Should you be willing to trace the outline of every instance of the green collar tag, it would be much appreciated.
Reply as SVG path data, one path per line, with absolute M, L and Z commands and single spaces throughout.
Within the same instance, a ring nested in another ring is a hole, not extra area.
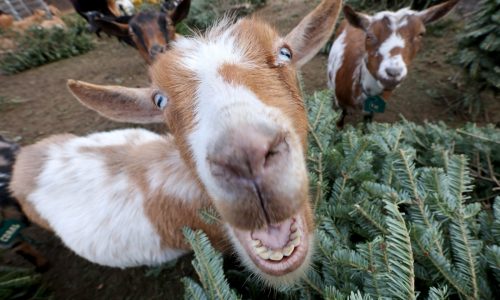
M 16 220 L 9 219 L 5 219 L 1 224 L 0 231 L 0 248 L 9 248 L 12 243 L 18 236 L 20 232 L 25 226 L 24 224 Z
M 386 103 L 382 97 L 377 95 L 378 96 L 371 96 L 367 98 L 364 102 L 364 106 L 363 109 L 365 112 L 372 113 L 382 113 L 384 112 L 386 107 Z

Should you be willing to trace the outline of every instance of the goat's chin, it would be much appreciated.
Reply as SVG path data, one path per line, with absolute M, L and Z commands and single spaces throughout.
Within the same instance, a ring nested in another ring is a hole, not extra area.
M 235 228 L 228 224 L 227 225 L 238 258 L 242 261 L 243 265 L 257 277 L 272 287 L 280 289 L 285 286 L 291 286 L 304 276 L 309 266 L 313 250 L 314 235 L 311 229 L 307 227 L 306 217 L 302 212 L 280 223 L 269 226 L 265 229 L 248 231 Z

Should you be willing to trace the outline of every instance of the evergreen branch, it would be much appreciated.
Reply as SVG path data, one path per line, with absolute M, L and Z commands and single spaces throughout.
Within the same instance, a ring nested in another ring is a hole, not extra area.
M 367 283 L 368 284 L 372 286 L 374 290 L 374 293 L 370 293 L 377 299 L 381 299 L 384 296 L 382 292 L 384 290 L 379 286 L 384 284 L 383 283 L 378 281 L 382 278 L 379 278 L 379 274 L 381 274 L 378 269 L 375 261 L 374 252 L 373 248 L 372 243 L 368 243 L 367 246 L 367 250 L 369 265 L 369 272 L 368 272 L 371 277 L 371 280 L 368 280 Z M 389 271 L 389 269 L 386 270 Z
M 498 187 L 500 187 L 500 181 L 496 178 L 494 170 L 492 165 L 491 158 L 487 153 L 486 156 L 489 172 L 491 179 L 495 182 Z
M 308 128 L 310 133 L 313 137 L 321 153 L 324 153 L 324 150 L 319 138 L 316 134 L 315 132 L 309 123 L 308 124 Z
M 315 291 L 322 297 L 324 297 L 324 294 L 322 289 L 320 288 L 310 280 L 308 276 L 305 276 L 303 279 L 303 281 Z
M 448 288 L 447 286 L 443 286 L 439 288 L 433 287 L 431 287 L 429 291 L 429 295 L 427 299 L 430 300 L 444 300 L 448 299 L 449 295 Z
M 416 181 L 414 177 L 414 171 L 415 169 L 414 164 L 410 157 L 409 158 L 404 149 L 400 149 L 398 153 L 399 154 L 398 158 L 395 162 L 396 166 L 401 161 L 403 169 L 396 168 L 396 172 L 401 181 L 404 186 L 409 186 L 414 198 L 418 202 L 422 202 L 419 194 Z
M 402 215 L 399 211 L 397 205 L 388 201 L 384 201 L 388 215 L 386 221 L 391 234 L 387 236 L 388 250 L 387 250 L 389 259 L 390 271 L 391 276 L 389 278 L 388 287 L 391 297 L 406 299 L 415 299 L 415 286 L 413 253 L 409 233 Z
M 322 164 L 323 158 L 322 154 L 321 152 L 318 156 L 318 170 L 319 168 L 318 177 L 317 188 L 316 195 L 314 203 L 314 208 L 317 208 L 321 198 L 322 200 L 323 198 L 323 188 L 322 190 L 323 184 L 323 162 Z
M 465 222 L 462 218 L 459 218 L 451 222 L 449 227 L 451 239 L 451 243 L 455 246 L 451 248 L 456 251 L 455 259 L 459 270 L 460 270 L 463 277 L 468 278 L 468 285 L 472 290 L 472 299 L 479 299 L 478 278 L 477 280 L 478 264 L 477 257 L 472 252 L 473 248 L 477 248 L 477 245 L 472 245 L 469 232 L 468 231 Z
M 336 263 L 356 270 L 368 272 L 369 270 L 368 265 L 368 261 L 354 250 L 342 249 L 338 249 L 333 253 L 333 257 Z
M 220 224 L 221 222 L 220 216 L 213 206 L 208 206 L 208 207 L 200 209 L 197 213 L 201 216 L 200 217 L 206 224 L 211 225 L 216 224 Z
M 325 100 L 321 101 L 320 102 L 320 106 L 316 115 L 315 119 L 313 123 L 313 128 L 316 129 L 322 113 L 325 101 Z
M 355 204 L 354 207 L 357 212 L 374 227 L 380 232 L 385 235 L 390 234 L 384 226 L 384 224 L 379 223 L 375 218 L 379 216 L 373 216 L 373 211 L 369 212 L 363 209 L 359 204 Z
M 418 237 L 414 237 L 413 242 L 417 245 L 419 249 L 438 271 L 455 290 L 466 298 L 471 298 L 468 292 L 464 289 L 466 285 L 461 279 L 456 277 L 454 272 L 451 267 L 451 264 L 445 256 L 438 253 L 432 249 L 428 249 L 423 245 L 421 241 Z
M 496 245 L 493 245 L 486 248 L 485 257 L 489 267 L 490 267 L 494 276 L 496 280 L 497 286 L 500 286 L 500 246 Z
M 208 297 L 210 300 L 219 299 L 238 299 L 234 291 L 230 287 L 224 275 L 222 267 L 222 256 L 211 246 L 207 236 L 200 230 L 194 231 L 188 228 L 184 228 L 183 231 L 184 235 L 191 246 L 195 254 L 195 258 L 192 263 L 195 270 L 199 277 L 204 289 L 208 293 Z
M 183 282 L 185 290 L 184 295 L 184 299 L 189 300 L 193 299 L 194 300 L 208 300 L 208 298 L 206 294 L 202 288 L 195 282 L 192 279 L 188 278 L 182 278 L 181 281 Z
M 486 142 L 493 143 L 499 145 L 500 145 L 500 142 L 486 138 L 486 137 L 475 135 L 473 134 L 460 129 L 456 129 L 456 132 L 460 134 L 475 138 L 476 139 Z

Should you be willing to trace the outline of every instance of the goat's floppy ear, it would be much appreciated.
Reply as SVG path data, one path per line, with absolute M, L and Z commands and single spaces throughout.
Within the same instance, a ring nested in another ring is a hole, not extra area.
M 120 12 L 117 5 L 115 0 L 106 0 L 106 4 L 109 11 L 116 17 L 120 15 Z
M 324 0 L 311 12 L 286 36 L 285 41 L 291 47 L 293 54 L 292 61 L 296 66 L 300 67 L 313 58 L 326 43 L 333 33 L 342 3 L 342 0 Z
M 366 32 L 370 26 L 371 22 L 370 17 L 364 14 L 356 12 L 353 8 L 348 5 L 345 5 L 344 9 L 343 9 L 345 17 L 349 24 L 354 27 L 362 30 Z
M 179 1 L 174 1 L 174 3 L 171 8 L 169 5 L 164 7 L 165 12 L 166 12 L 175 25 L 182 21 L 183 20 L 187 17 L 190 9 L 191 4 L 191 0 L 181 0 Z
M 68 80 L 68 87 L 72 94 L 86 107 L 97 112 L 101 115 L 115 121 L 143 124 L 150 123 L 159 123 L 164 122 L 162 110 L 157 107 L 153 101 L 156 91 L 151 88 L 129 88 L 118 86 L 106 86 L 96 85 L 80 81 Z
M 427 24 L 435 21 L 443 17 L 451 11 L 459 1 L 460 0 L 449 0 L 451 1 L 443 2 L 445 3 L 435 5 L 423 11 L 418 13 L 417 16 L 419 16 L 425 24 Z

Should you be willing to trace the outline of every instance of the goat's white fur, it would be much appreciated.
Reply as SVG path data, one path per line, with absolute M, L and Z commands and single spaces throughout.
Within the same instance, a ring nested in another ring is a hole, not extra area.
M 127 267 L 143 265 L 155 265 L 175 258 L 187 252 L 161 247 L 161 238 L 144 211 L 145 201 L 158 201 L 158 199 L 147 199 L 125 172 L 112 175 L 100 156 L 84 149 L 97 149 L 108 146 L 118 146 L 130 151 L 147 143 L 168 143 L 173 141 L 148 131 L 140 129 L 127 129 L 94 134 L 84 137 L 74 137 L 65 142 L 50 145 L 42 170 L 36 181 L 36 190 L 27 199 L 35 208 L 67 246 L 81 256 L 98 264 L 117 267 Z M 171 151 L 165 165 L 170 166 L 173 170 L 163 170 L 156 165 L 157 161 L 152 159 L 150 165 L 144 166 L 151 175 L 150 187 L 168 195 L 182 196 L 179 199 L 190 199 L 198 193 L 196 185 L 192 181 L 186 181 L 183 174 L 188 172 L 177 151 Z M 165 180 L 160 184 L 156 183 L 156 178 Z

